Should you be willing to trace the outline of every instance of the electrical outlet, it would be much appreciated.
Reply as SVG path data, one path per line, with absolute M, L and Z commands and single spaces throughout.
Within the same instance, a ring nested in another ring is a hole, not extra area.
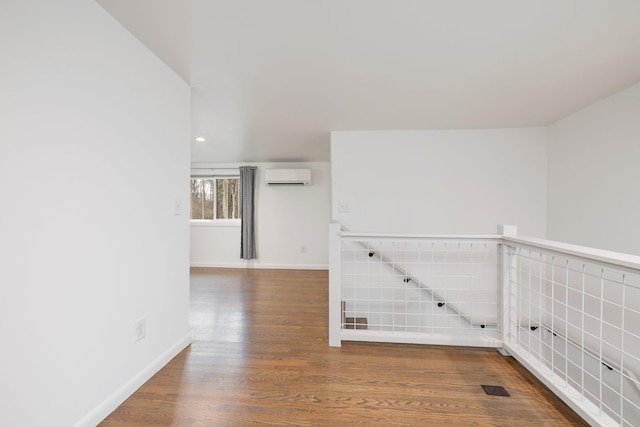
M 300 251 L 303 255 L 304 254 L 307 252 L 307 247 L 305 246 L 301 246 Z
M 136 323 L 136 341 L 140 341 L 142 339 L 146 337 L 146 318 L 140 318 Z
M 341 213 L 350 213 L 351 211 L 351 201 L 347 200 L 340 200 L 338 204 L 338 212 Z

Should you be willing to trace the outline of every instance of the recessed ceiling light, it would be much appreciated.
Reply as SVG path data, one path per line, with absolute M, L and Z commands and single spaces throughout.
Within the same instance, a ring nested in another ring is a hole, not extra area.
M 204 142 L 207 140 L 204 137 L 200 136 L 198 137 L 196 137 L 195 140 L 197 142 Z

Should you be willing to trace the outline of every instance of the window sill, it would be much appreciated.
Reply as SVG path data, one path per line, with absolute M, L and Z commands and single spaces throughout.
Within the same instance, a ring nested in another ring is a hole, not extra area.
M 190 226 L 201 227 L 241 227 L 241 220 L 222 220 L 190 220 Z

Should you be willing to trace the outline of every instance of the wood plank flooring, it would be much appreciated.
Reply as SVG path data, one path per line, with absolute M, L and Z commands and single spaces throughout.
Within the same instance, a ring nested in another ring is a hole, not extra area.
M 328 348 L 327 314 L 328 279 L 326 271 L 213 269 L 193 269 L 191 276 L 191 315 L 192 345 L 181 353 L 107 418 L 101 426 L 365 426 L 587 426 L 584 422 L 512 358 L 501 356 L 495 349 L 356 343 L 344 343 L 341 348 Z M 487 396 L 481 384 L 504 386 L 512 397 Z

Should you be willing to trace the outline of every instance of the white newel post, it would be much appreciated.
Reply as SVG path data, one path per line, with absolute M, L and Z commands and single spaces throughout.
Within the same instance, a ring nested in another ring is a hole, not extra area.
M 516 260 L 512 258 L 513 250 L 509 245 L 500 244 L 501 262 L 501 310 L 500 315 L 501 323 L 501 342 L 508 343 L 514 338 L 512 329 L 513 323 L 517 321 L 517 315 L 513 310 L 512 304 L 517 301 L 516 294 L 517 289 L 512 289 L 511 282 L 511 278 L 512 268 L 515 266 Z M 517 236 L 517 226 L 513 225 L 499 225 L 497 233 L 502 236 Z M 504 355 L 508 355 L 508 352 L 503 348 L 499 351 Z M 516 318 L 512 319 L 514 315 Z
M 341 303 L 341 262 L 342 258 L 341 237 L 341 225 L 338 223 L 331 223 L 329 229 L 329 323 L 329 346 L 336 347 L 341 347 L 342 310 Z

